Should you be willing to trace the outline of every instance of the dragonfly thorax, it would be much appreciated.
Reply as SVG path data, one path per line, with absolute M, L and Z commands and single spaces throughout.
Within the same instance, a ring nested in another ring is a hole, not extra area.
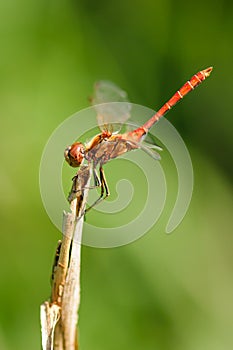
M 85 148 L 83 144 L 79 142 L 75 142 L 70 146 L 65 149 L 64 156 L 69 165 L 73 167 L 79 167 L 81 164 L 84 158 L 84 156 Z

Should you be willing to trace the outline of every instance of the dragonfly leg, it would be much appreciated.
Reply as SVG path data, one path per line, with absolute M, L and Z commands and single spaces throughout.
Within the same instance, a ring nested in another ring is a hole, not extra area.
M 94 181 L 94 186 L 92 186 L 86 187 L 86 186 L 82 188 L 82 190 L 87 189 L 94 189 L 100 187 L 101 187 L 101 181 L 97 173 L 96 168 L 93 169 Z M 78 180 L 78 175 L 75 175 L 72 179 L 73 183 Z M 72 192 L 75 193 L 79 192 L 81 190 L 79 189 L 80 190 L 73 189 Z
M 107 183 L 103 168 L 104 167 L 100 166 L 100 179 L 101 193 L 98 199 L 89 207 L 85 210 L 85 213 L 89 211 L 91 209 L 96 205 L 98 204 L 103 200 L 107 198 L 110 194 L 110 192 Z M 105 196 L 104 194 L 105 192 Z
M 107 198 L 110 194 L 110 193 L 106 179 L 104 171 L 101 165 L 100 170 L 101 184 L 103 181 L 103 183 L 105 190 L 105 197 L 103 199 Z
M 101 181 L 97 173 L 97 172 L 96 168 L 93 169 L 94 181 L 95 187 L 100 187 L 101 185 Z

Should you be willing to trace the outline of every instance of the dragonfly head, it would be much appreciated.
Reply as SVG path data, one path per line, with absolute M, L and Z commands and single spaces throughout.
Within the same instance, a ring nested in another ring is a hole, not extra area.
M 79 167 L 81 164 L 84 158 L 84 150 L 85 152 L 84 146 L 83 144 L 79 142 L 75 142 L 70 146 L 66 148 L 64 152 L 64 156 L 69 165 L 73 167 Z

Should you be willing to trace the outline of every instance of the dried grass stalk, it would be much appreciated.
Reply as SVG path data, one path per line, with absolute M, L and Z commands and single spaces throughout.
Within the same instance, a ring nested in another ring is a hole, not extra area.
M 84 217 L 84 213 L 88 194 L 88 189 L 90 185 L 91 171 L 91 165 L 81 166 L 76 176 L 73 180 L 73 186 L 69 197 L 71 213 L 63 212 L 63 237 L 61 242 L 59 242 L 57 252 L 55 258 L 55 264 L 53 270 L 53 274 L 51 300 L 44 302 L 41 306 L 42 350 L 78 350 L 77 328 L 78 316 L 78 311 L 80 303 L 80 280 L 81 258 L 81 246 Z

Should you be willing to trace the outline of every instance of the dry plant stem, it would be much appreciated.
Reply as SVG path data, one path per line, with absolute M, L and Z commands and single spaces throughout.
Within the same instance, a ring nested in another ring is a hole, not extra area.
M 50 350 L 54 349 L 54 334 L 56 325 L 60 317 L 60 307 L 55 304 L 49 305 L 51 304 L 47 301 L 41 305 L 40 314 L 42 333 L 42 346 L 43 350 Z
M 78 186 L 86 189 L 80 191 L 82 199 L 79 195 L 77 198 L 77 218 L 74 230 L 73 238 L 72 243 L 72 247 L 70 255 L 69 267 L 66 280 L 62 302 L 62 308 L 61 321 L 63 326 L 63 330 L 65 346 L 65 350 L 69 350 L 78 349 L 77 332 L 78 312 L 80 301 L 80 286 L 81 248 L 82 234 L 84 219 L 83 213 L 85 209 L 88 193 L 88 187 L 90 187 L 91 167 L 89 166 L 82 170 L 82 174 L 78 178 Z M 76 190 L 80 190 L 77 187 Z
M 63 311 L 61 315 L 61 321 L 64 326 L 63 329 L 64 333 L 65 349 L 77 349 L 77 346 L 74 346 L 74 338 L 77 344 L 76 334 L 77 330 L 78 316 L 78 310 L 80 302 L 80 280 L 81 246 L 80 239 L 81 241 L 83 222 L 83 215 L 77 222 L 75 229 L 74 237 L 73 241 L 69 268 L 66 280 L 63 297 L 62 301 Z
M 78 176 L 74 180 L 72 190 L 76 191 L 72 198 L 70 206 L 72 212 L 63 214 L 63 236 L 58 260 L 54 269 L 52 290 L 50 302 L 46 301 L 41 307 L 42 344 L 44 350 L 78 350 L 77 333 L 78 310 L 80 302 L 80 276 L 81 254 L 81 249 L 82 231 L 84 219 L 83 213 L 85 209 L 88 193 L 88 188 L 90 184 L 91 172 L 91 165 L 87 166 L 82 166 L 78 172 Z

